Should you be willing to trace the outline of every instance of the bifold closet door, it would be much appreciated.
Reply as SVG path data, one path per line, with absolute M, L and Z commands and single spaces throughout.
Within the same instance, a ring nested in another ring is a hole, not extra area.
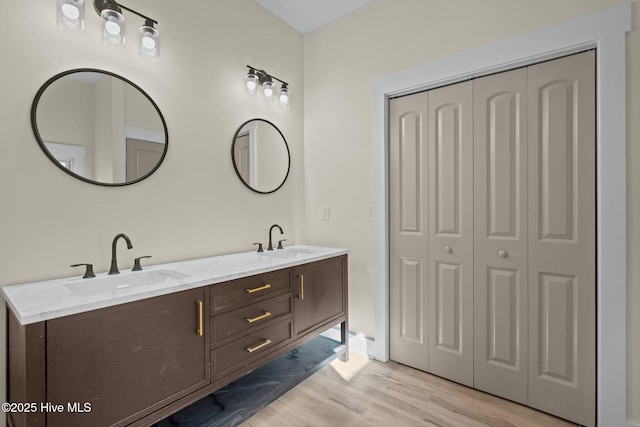
M 473 83 L 469 81 L 432 90 L 428 94 L 429 198 L 429 233 L 428 238 L 429 254 L 429 372 L 469 386 L 473 386 L 473 178 Z
M 528 355 L 527 216 L 527 69 L 523 68 L 477 79 L 474 83 L 474 263 L 474 386 L 478 389 L 527 405 Z
M 428 259 L 427 217 L 428 213 L 427 132 L 427 93 L 424 92 L 390 100 L 389 107 L 390 209 L 390 356 L 393 360 L 428 372 L 428 289 L 427 285 Z
M 529 344 L 530 348 L 529 405 L 587 426 L 595 426 L 596 272 L 596 213 L 595 80 L 595 51 L 590 51 L 529 67 L 529 257 Z
M 391 359 L 588 426 L 595 425 L 596 389 L 596 240 L 595 51 L 591 51 L 392 100 L 390 104 L 390 329 Z

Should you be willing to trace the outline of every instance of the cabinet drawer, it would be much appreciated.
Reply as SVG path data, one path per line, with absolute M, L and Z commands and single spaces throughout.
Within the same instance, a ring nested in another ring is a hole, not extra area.
M 290 319 L 267 327 L 263 329 L 225 345 L 211 351 L 211 360 L 212 374 L 214 378 L 219 378 L 273 351 L 292 340 L 292 323 Z
M 250 304 L 254 302 L 270 298 L 283 293 L 290 292 L 291 286 L 292 269 L 284 269 L 217 284 L 211 285 L 211 315 L 213 315 Z
M 252 330 L 273 322 L 278 320 L 282 320 L 282 316 L 290 315 L 292 312 L 292 306 L 291 293 L 286 295 L 255 303 L 211 318 L 210 320 L 211 342 L 214 347 L 223 342 L 230 339 L 234 339 Z

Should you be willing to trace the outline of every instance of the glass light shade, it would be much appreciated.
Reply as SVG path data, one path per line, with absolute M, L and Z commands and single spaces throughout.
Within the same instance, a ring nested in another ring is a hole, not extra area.
M 290 99 L 289 94 L 290 96 L 289 90 L 286 84 L 283 84 L 283 85 L 280 91 L 279 100 L 279 105 L 284 108 L 287 109 L 289 108 L 289 101 Z
M 141 34 L 140 51 L 139 53 L 141 57 L 152 60 L 157 60 L 159 57 L 160 43 L 159 34 L 158 30 L 153 27 L 153 25 L 146 25 L 150 23 L 147 23 L 141 27 Z
M 104 9 L 101 13 L 101 17 L 103 21 L 103 32 L 102 41 L 107 45 L 113 47 L 124 47 L 125 43 L 125 25 L 124 16 L 116 10 L 110 9 Z
M 84 34 L 84 0 L 57 0 L 57 23 L 58 27 L 64 30 L 79 34 Z
M 247 74 L 245 80 L 246 89 L 248 94 L 251 95 L 255 95 L 257 91 L 258 84 L 259 84 L 257 76 L 253 70 L 250 70 Z
M 263 91 L 264 99 L 266 103 L 272 103 L 274 99 L 275 86 L 273 82 L 269 80 L 263 82 Z

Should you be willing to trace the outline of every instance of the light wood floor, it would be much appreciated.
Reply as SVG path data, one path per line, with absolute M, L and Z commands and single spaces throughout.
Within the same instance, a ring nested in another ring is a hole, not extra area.
M 575 425 L 568 422 L 517 404 L 445 380 L 394 362 L 382 363 L 370 360 L 363 356 L 352 353 L 348 364 L 336 360 L 316 373 L 245 422 L 241 427 L 363 426 L 383 426 L 387 427 L 420 426 L 464 427 L 485 426 L 498 427 L 523 426 L 566 427 Z

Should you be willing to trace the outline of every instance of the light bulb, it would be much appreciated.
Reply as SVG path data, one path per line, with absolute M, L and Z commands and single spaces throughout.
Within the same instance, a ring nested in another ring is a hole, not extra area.
M 156 60 L 159 58 L 160 43 L 159 32 L 154 26 L 155 21 L 148 19 L 140 29 L 141 35 L 139 55 L 145 59 Z
M 283 84 L 280 91 L 279 101 L 279 105 L 284 108 L 288 110 L 289 104 L 289 91 L 288 86 L 285 82 Z
M 112 47 L 118 47 L 116 48 L 124 47 L 125 43 L 125 23 L 124 16 L 119 12 L 121 11 L 111 8 L 106 8 L 100 13 L 103 21 L 103 27 L 102 42 Z
M 63 14 L 67 19 L 72 20 L 76 20 L 80 17 L 80 12 L 78 8 L 74 5 L 70 4 L 63 4 L 61 8 L 61 10 Z
M 155 48 L 156 44 L 155 40 L 151 37 L 149 35 L 145 35 L 142 39 L 142 44 L 146 50 L 152 50 Z
M 248 95 L 255 95 L 257 90 L 258 82 L 258 78 L 254 69 L 250 68 L 245 78 L 245 84 L 247 91 Z
M 78 34 L 84 34 L 84 0 L 57 0 L 57 24 L 59 28 L 64 30 Z
M 271 103 L 273 102 L 274 94 L 274 84 L 270 76 L 267 76 L 264 82 L 263 83 L 263 91 L 264 99 L 266 103 Z
M 105 30 L 111 35 L 116 36 L 120 34 L 121 30 L 120 25 L 116 22 L 115 22 L 114 18 L 110 18 L 108 19 L 110 20 L 105 23 Z

